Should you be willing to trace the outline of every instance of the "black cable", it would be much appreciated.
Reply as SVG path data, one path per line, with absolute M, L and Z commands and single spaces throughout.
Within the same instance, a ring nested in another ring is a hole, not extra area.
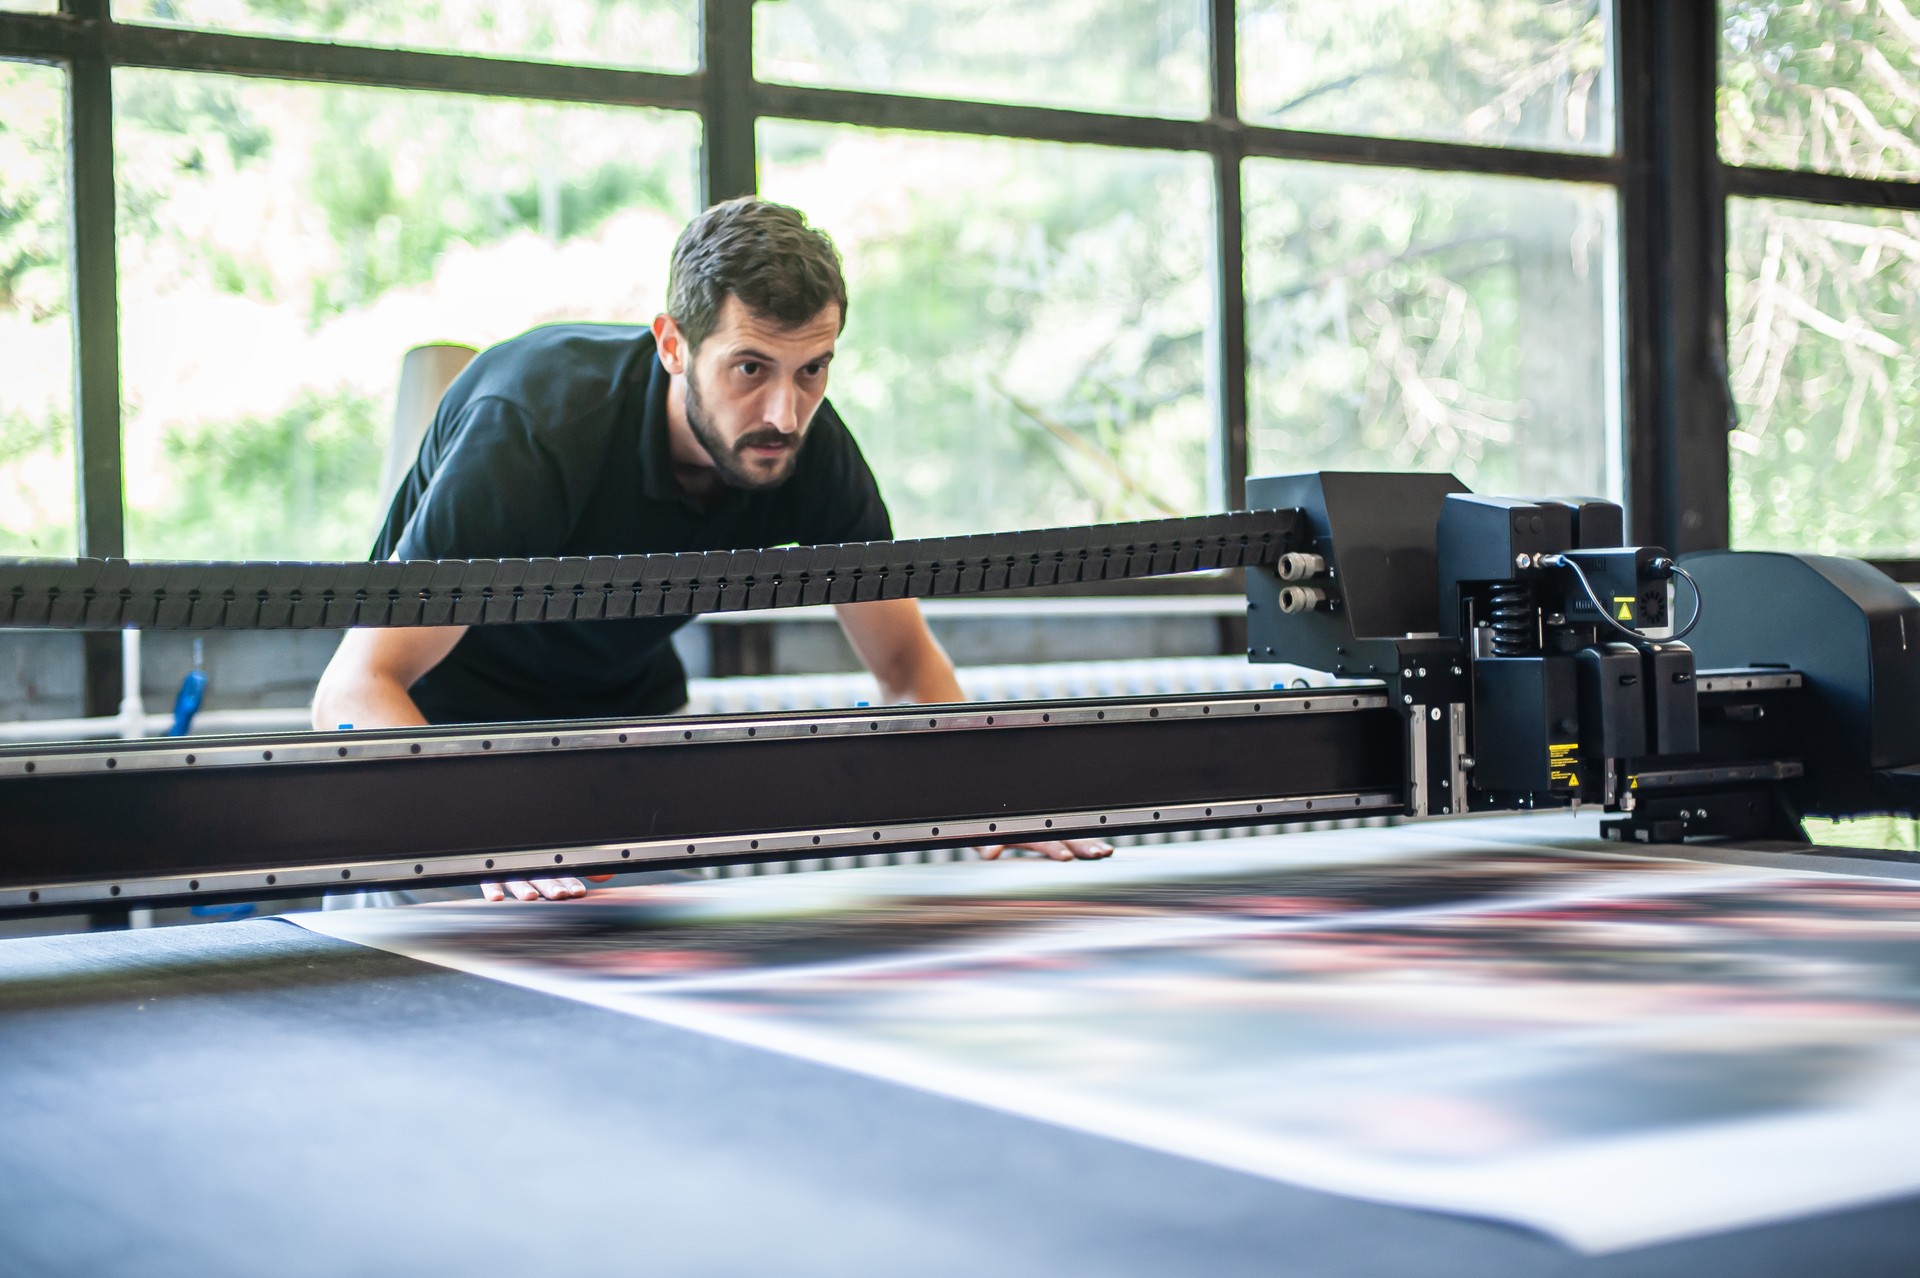
M 1542 555 L 1539 562 L 1544 566 L 1564 567 L 1572 570 L 1587 597 L 1602 620 L 1611 628 L 1636 641 L 1665 642 L 1678 642 L 1692 632 L 1702 617 L 1704 598 L 1696 580 L 1686 570 L 1670 559 L 1656 558 L 1649 567 L 1657 573 L 1677 575 L 1687 581 L 1695 596 L 1695 608 L 1686 626 L 1665 638 L 1657 640 L 1642 632 L 1620 624 L 1612 618 L 1608 610 L 1601 602 L 1578 562 L 1564 555 Z
M 1692 632 L 1700 620 L 1704 606 L 1704 597 L 1696 580 L 1683 568 L 1675 562 L 1668 560 L 1655 560 L 1656 569 L 1664 566 L 1667 571 L 1682 578 L 1687 582 L 1695 597 L 1695 608 L 1686 626 L 1670 637 L 1670 641 L 1679 641 Z

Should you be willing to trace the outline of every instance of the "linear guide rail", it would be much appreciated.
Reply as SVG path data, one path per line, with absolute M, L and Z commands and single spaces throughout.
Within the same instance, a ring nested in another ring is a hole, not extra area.
M 0 912 L 305 892 L 853 854 L 893 848 L 953 846 L 1402 812 L 1407 794 L 1404 722 L 1377 686 L 1244 693 L 932 706 L 235 738 L 172 739 L 0 749 Z

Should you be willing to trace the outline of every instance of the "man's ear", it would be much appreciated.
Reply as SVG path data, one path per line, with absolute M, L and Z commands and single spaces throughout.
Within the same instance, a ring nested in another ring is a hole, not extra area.
M 686 372 L 687 352 L 684 336 L 671 316 L 661 312 L 653 321 L 652 329 L 656 342 L 656 349 L 662 365 L 670 375 L 680 376 Z

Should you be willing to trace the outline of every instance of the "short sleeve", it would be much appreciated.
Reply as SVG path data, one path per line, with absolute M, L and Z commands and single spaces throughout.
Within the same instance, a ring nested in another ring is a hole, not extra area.
M 488 558 L 523 558 L 557 556 L 575 522 L 562 467 L 532 429 L 523 410 L 505 400 L 489 397 L 472 401 L 460 410 L 445 455 L 406 522 L 395 551 L 401 559 Z
M 850 431 L 828 405 L 822 404 L 808 449 L 818 448 L 816 472 L 806 477 L 800 527 L 794 539 L 802 545 L 891 540 L 893 532 L 890 515 L 877 481 Z

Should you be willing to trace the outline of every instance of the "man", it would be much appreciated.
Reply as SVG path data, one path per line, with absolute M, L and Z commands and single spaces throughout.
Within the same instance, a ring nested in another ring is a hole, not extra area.
M 847 296 L 836 249 L 793 208 L 742 198 L 709 208 L 684 229 L 672 253 L 667 310 L 649 328 L 561 324 L 540 328 L 481 353 L 448 389 L 376 543 L 375 559 L 518 558 L 749 548 L 889 539 L 891 518 L 856 443 L 825 398 L 829 366 L 846 316 Z M 547 718 L 623 717 L 671 713 L 686 704 L 685 675 L 669 639 L 684 617 L 530 625 L 353 630 L 344 639 L 315 693 L 314 725 L 364 728 Z M 888 701 L 964 701 L 953 669 L 912 599 L 838 606 L 839 621 Z M 487 899 L 562 899 L 585 894 L 578 878 L 481 885 Z M 1029 844 L 1057 861 L 1107 856 L 1104 841 Z

